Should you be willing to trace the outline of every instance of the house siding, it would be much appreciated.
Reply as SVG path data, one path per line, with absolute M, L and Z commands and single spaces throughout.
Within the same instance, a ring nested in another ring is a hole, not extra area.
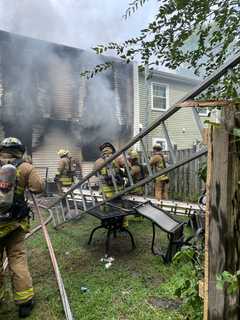
M 45 176 L 46 168 L 48 168 L 48 175 L 49 179 L 53 179 L 57 172 L 58 165 L 59 161 L 59 157 L 57 153 L 59 149 L 64 149 L 68 150 L 73 158 L 74 159 L 81 161 L 82 157 L 80 149 L 74 142 L 74 140 L 69 133 L 63 130 L 57 126 L 52 126 L 47 129 L 47 134 L 45 134 L 41 144 L 33 151 L 32 156 L 33 163 L 35 167 L 37 167 L 40 173 L 43 177 Z
M 168 87 L 168 107 L 170 107 L 184 96 L 196 86 L 196 81 L 194 85 L 186 84 L 181 81 L 161 78 L 161 76 L 157 77 L 155 76 L 146 81 L 143 74 L 139 73 L 139 90 L 140 112 L 139 118 L 141 123 L 145 129 L 163 113 L 160 111 L 152 110 L 152 100 L 151 83 L 155 83 L 166 84 Z M 167 127 L 170 138 L 173 145 L 177 145 L 178 150 L 179 149 L 191 148 L 194 143 L 198 140 L 201 140 L 201 135 L 197 126 L 191 109 L 187 108 L 182 108 L 182 109 L 169 118 L 165 123 Z M 165 139 L 165 138 L 161 125 L 150 134 L 147 140 L 147 145 L 149 151 L 152 147 L 152 139 L 157 138 Z M 183 128 L 185 128 L 185 132 L 183 132 Z M 205 119 L 205 116 L 200 118 Z

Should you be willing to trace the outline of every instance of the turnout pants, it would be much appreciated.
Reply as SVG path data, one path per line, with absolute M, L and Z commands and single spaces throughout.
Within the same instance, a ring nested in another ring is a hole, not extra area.
M 163 181 L 157 181 L 159 182 L 155 182 L 155 197 L 158 201 L 161 200 L 167 200 L 168 198 L 168 183 L 167 183 Z
M 5 249 L 8 260 L 8 264 L 11 275 L 12 285 L 14 293 L 14 299 L 16 304 L 21 304 L 31 300 L 34 294 L 33 292 L 32 281 L 31 276 L 29 272 L 27 260 L 27 255 L 24 243 L 25 234 L 21 227 L 9 233 L 6 237 L 0 239 L 0 298 L 3 298 L 4 294 L 4 286 L 3 263 L 3 254 Z

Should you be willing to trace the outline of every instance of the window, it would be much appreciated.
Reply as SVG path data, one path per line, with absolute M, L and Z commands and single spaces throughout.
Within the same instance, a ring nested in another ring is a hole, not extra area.
M 152 83 L 152 108 L 153 110 L 166 111 L 168 108 L 168 86 L 163 84 L 157 83 Z
M 209 109 L 207 108 L 196 108 L 199 115 L 200 116 L 207 116 L 205 117 L 209 116 Z
M 168 149 L 167 143 L 166 139 L 160 138 L 153 138 L 152 141 L 152 145 L 159 144 L 162 146 L 162 150 L 165 151 L 169 150 Z

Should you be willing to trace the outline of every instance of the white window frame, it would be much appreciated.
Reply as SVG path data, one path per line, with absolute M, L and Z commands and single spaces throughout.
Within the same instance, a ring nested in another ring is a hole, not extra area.
M 169 84 L 157 82 L 151 82 L 151 109 L 155 111 L 165 112 L 166 111 L 169 109 Z M 166 109 L 154 108 L 153 105 L 153 85 L 158 85 L 165 88 L 166 90 Z
M 161 150 L 164 151 L 168 151 L 168 147 L 167 140 L 163 138 L 159 138 L 155 137 L 156 138 L 152 138 L 152 145 L 153 147 L 156 143 L 163 142 L 164 142 L 165 146 L 166 147 Z
M 209 113 L 209 109 L 207 107 L 205 108 L 198 108 L 197 111 L 199 116 L 203 116 L 207 117 Z

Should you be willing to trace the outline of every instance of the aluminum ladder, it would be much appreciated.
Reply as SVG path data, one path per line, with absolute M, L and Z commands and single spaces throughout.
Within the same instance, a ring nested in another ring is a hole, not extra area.
M 186 159 L 179 161 L 176 160 L 175 152 L 170 139 L 166 123 L 169 118 L 181 109 L 179 105 L 183 102 L 194 99 L 196 97 L 228 71 L 240 62 L 240 53 L 232 58 L 184 97 L 170 108 L 157 119 L 147 128 L 134 137 L 122 148 L 111 156 L 104 164 L 81 179 L 78 183 L 74 185 L 61 197 L 48 207 L 53 211 L 53 218 L 54 226 L 57 227 L 64 223 L 68 222 L 81 217 L 83 213 L 86 213 L 98 208 L 109 201 L 128 194 L 137 187 L 144 186 L 152 181 L 156 178 L 184 165 L 202 156 L 207 154 L 207 149 L 205 148 L 193 154 Z M 170 153 L 171 165 L 157 173 L 153 172 L 149 162 L 146 146 L 143 140 L 155 129 L 162 124 L 163 129 Z M 147 167 L 147 176 L 140 181 L 134 183 L 130 173 L 130 168 L 127 159 L 127 152 L 134 147 L 138 149 L 139 144 L 143 153 L 143 157 Z M 107 167 L 110 173 L 112 181 L 115 191 L 115 195 L 109 199 L 105 199 L 103 194 L 101 198 L 93 189 L 92 186 L 97 177 L 99 189 L 101 186 L 100 171 L 103 167 Z M 130 186 L 129 186 L 123 190 L 119 190 L 114 175 L 113 161 L 119 156 L 123 157 L 126 171 Z M 203 126 L 195 108 L 192 108 L 193 116 L 202 135 L 203 133 Z M 79 202 L 82 205 L 79 207 Z M 88 191 L 86 194 L 86 188 Z

